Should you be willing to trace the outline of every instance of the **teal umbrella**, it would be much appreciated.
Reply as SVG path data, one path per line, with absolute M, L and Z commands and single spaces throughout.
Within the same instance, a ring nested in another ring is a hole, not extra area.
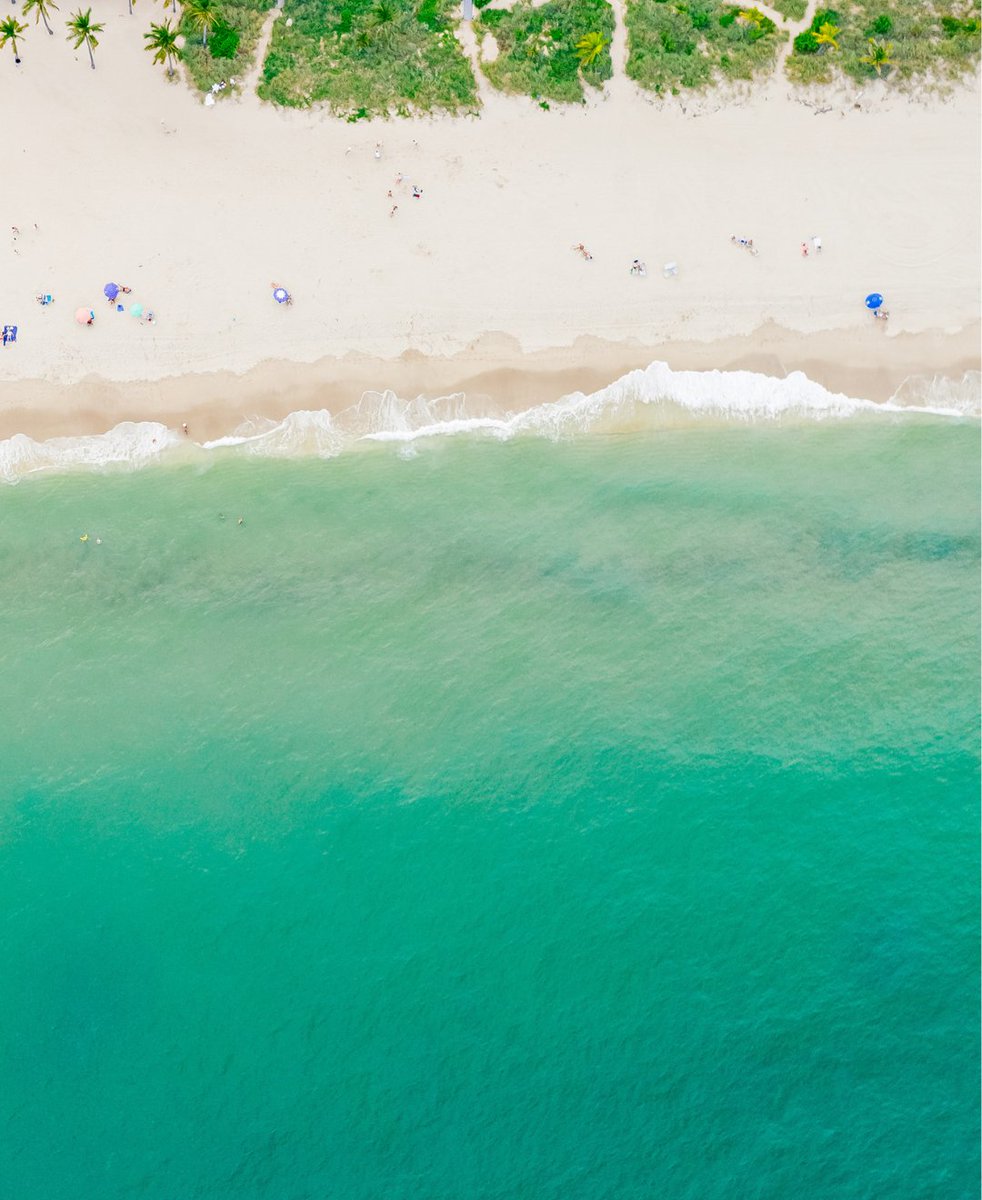
M 130 306 L 130 315 L 137 318 L 142 317 L 144 311 L 143 304 L 135 303 Z

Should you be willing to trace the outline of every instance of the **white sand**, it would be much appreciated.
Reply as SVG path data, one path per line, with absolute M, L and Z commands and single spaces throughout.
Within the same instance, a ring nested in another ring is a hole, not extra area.
M 527 350 L 568 345 L 581 334 L 657 346 L 751 332 L 770 320 L 792 331 L 844 330 L 866 341 L 877 358 L 901 331 L 961 330 L 979 318 L 979 94 L 974 84 L 943 102 L 914 103 L 878 84 L 839 97 L 833 111 L 816 112 L 781 81 L 750 99 L 699 101 L 700 116 L 673 101 L 655 105 L 622 79 L 585 107 L 542 112 L 527 100 L 494 97 L 482 117 L 347 124 L 322 112 L 286 112 L 263 105 L 253 96 L 206 106 L 182 84 L 170 84 L 142 48 L 141 34 L 160 13 L 142 5 L 134 18 L 107 14 L 95 72 L 62 38 L 31 27 L 17 68 L 8 51 L 0 63 L 0 103 L 6 134 L 0 177 L 0 322 L 20 326 L 18 345 L 0 352 L 0 378 L 71 382 L 95 375 L 118 381 L 218 370 L 241 372 L 267 359 L 309 362 L 333 355 L 452 354 L 486 331 L 510 334 Z M 126 283 L 159 318 L 150 328 L 110 309 L 101 292 L 108 280 Z M 870 319 L 862 300 L 872 289 L 884 293 L 892 316 L 887 329 Z M 297 302 L 289 309 L 272 302 L 270 281 L 289 286 Z M 83 329 L 72 321 L 78 305 L 94 306 L 97 324 Z M 755 238 L 757 258 L 729 244 L 731 233 Z M 824 253 L 802 259 L 799 244 L 818 233 Z M 628 274 L 636 255 L 648 264 L 646 280 Z M 570 249 L 582 240 L 595 256 L 588 264 Z M 42 289 L 57 299 L 44 311 L 32 299 Z M 679 278 L 663 280 L 661 266 L 677 260 Z M 410 183 L 423 187 L 422 200 L 411 199 Z

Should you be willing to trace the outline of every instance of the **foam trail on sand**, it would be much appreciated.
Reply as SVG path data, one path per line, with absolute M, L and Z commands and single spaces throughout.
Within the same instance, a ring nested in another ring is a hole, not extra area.
M 512 413 L 488 412 L 486 403 L 468 400 L 465 394 L 404 400 L 391 391 L 365 392 L 356 404 L 334 415 L 326 410 L 297 410 L 279 421 L 257 418 L 239 427 L 234 434 L 198 444 L 155 422 L 124 422 L 103 435 L 57 438 L 39 442 L 20 434 L 0 443 L 0 478 L 10 483 L 39 472 L 79 468 L 142 467 L 162 458 L 186 458 L 188 454 L 331 458 L 369 442 L 411 443 L 434 437 L 473 435 L 505 440 L 519 435 L 558 438 L 589 432 L 622 432 L 674 427 L 695 421 L 823 420 L 917 414 L 952 419 L 980 417 L 980 375 L 972 371 L 961 379 L 910 377 L 889 402 L 881 403 L 831 392 L 799 371 L 780 378 L 747 371 L 675 371 L 661 361 L 642 369 L 630 372 L 593 393 L 578 393 Z

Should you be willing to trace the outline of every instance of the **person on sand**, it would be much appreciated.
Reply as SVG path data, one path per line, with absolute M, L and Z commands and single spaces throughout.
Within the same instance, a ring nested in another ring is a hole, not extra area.
M 582 242 L 573 246 L 574 251 L 578 252 L 586 261 L 590 261 L 593 257 L 591 253 L 586 248 Z
M 808 246 L 806 242 L 801 242 L 800 249 L 802 257 L 808 257 L 809 253 Z
M 412 196 L 417 199 L 422 197 L 422 189 L 414 185 L 412 189 Z
M 391 209 L 389 214 L 390 218 L 394 217 L 394 216 L 398 210 L 398 205 L 393 205 Z
M 374 157 L 376 160 L 380 160 L 382 156 L 382 146 L 381 142 L 376 142 L 374 152 Z
M 187 422 L 182 422 L 182 430 L 185 436 L 189 436 L 189 427 Z
M 817 235 L 813 235 L 811 239 L 812 245 L 816 254 L 820 254 L 822 251 L 822 238 Z

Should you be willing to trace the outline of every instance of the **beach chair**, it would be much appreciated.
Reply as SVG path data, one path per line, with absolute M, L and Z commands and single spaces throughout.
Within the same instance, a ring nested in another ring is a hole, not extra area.
M 663 272 L 663 276 L 666 278 L 670 278 L 677 277 L 678 273 L 678 265 L 675 261 L 664 263 Z
M 17 339 L 18 326 L 5 325 L 2 330 L 2 342 L 4 346 L 15 343 Z

